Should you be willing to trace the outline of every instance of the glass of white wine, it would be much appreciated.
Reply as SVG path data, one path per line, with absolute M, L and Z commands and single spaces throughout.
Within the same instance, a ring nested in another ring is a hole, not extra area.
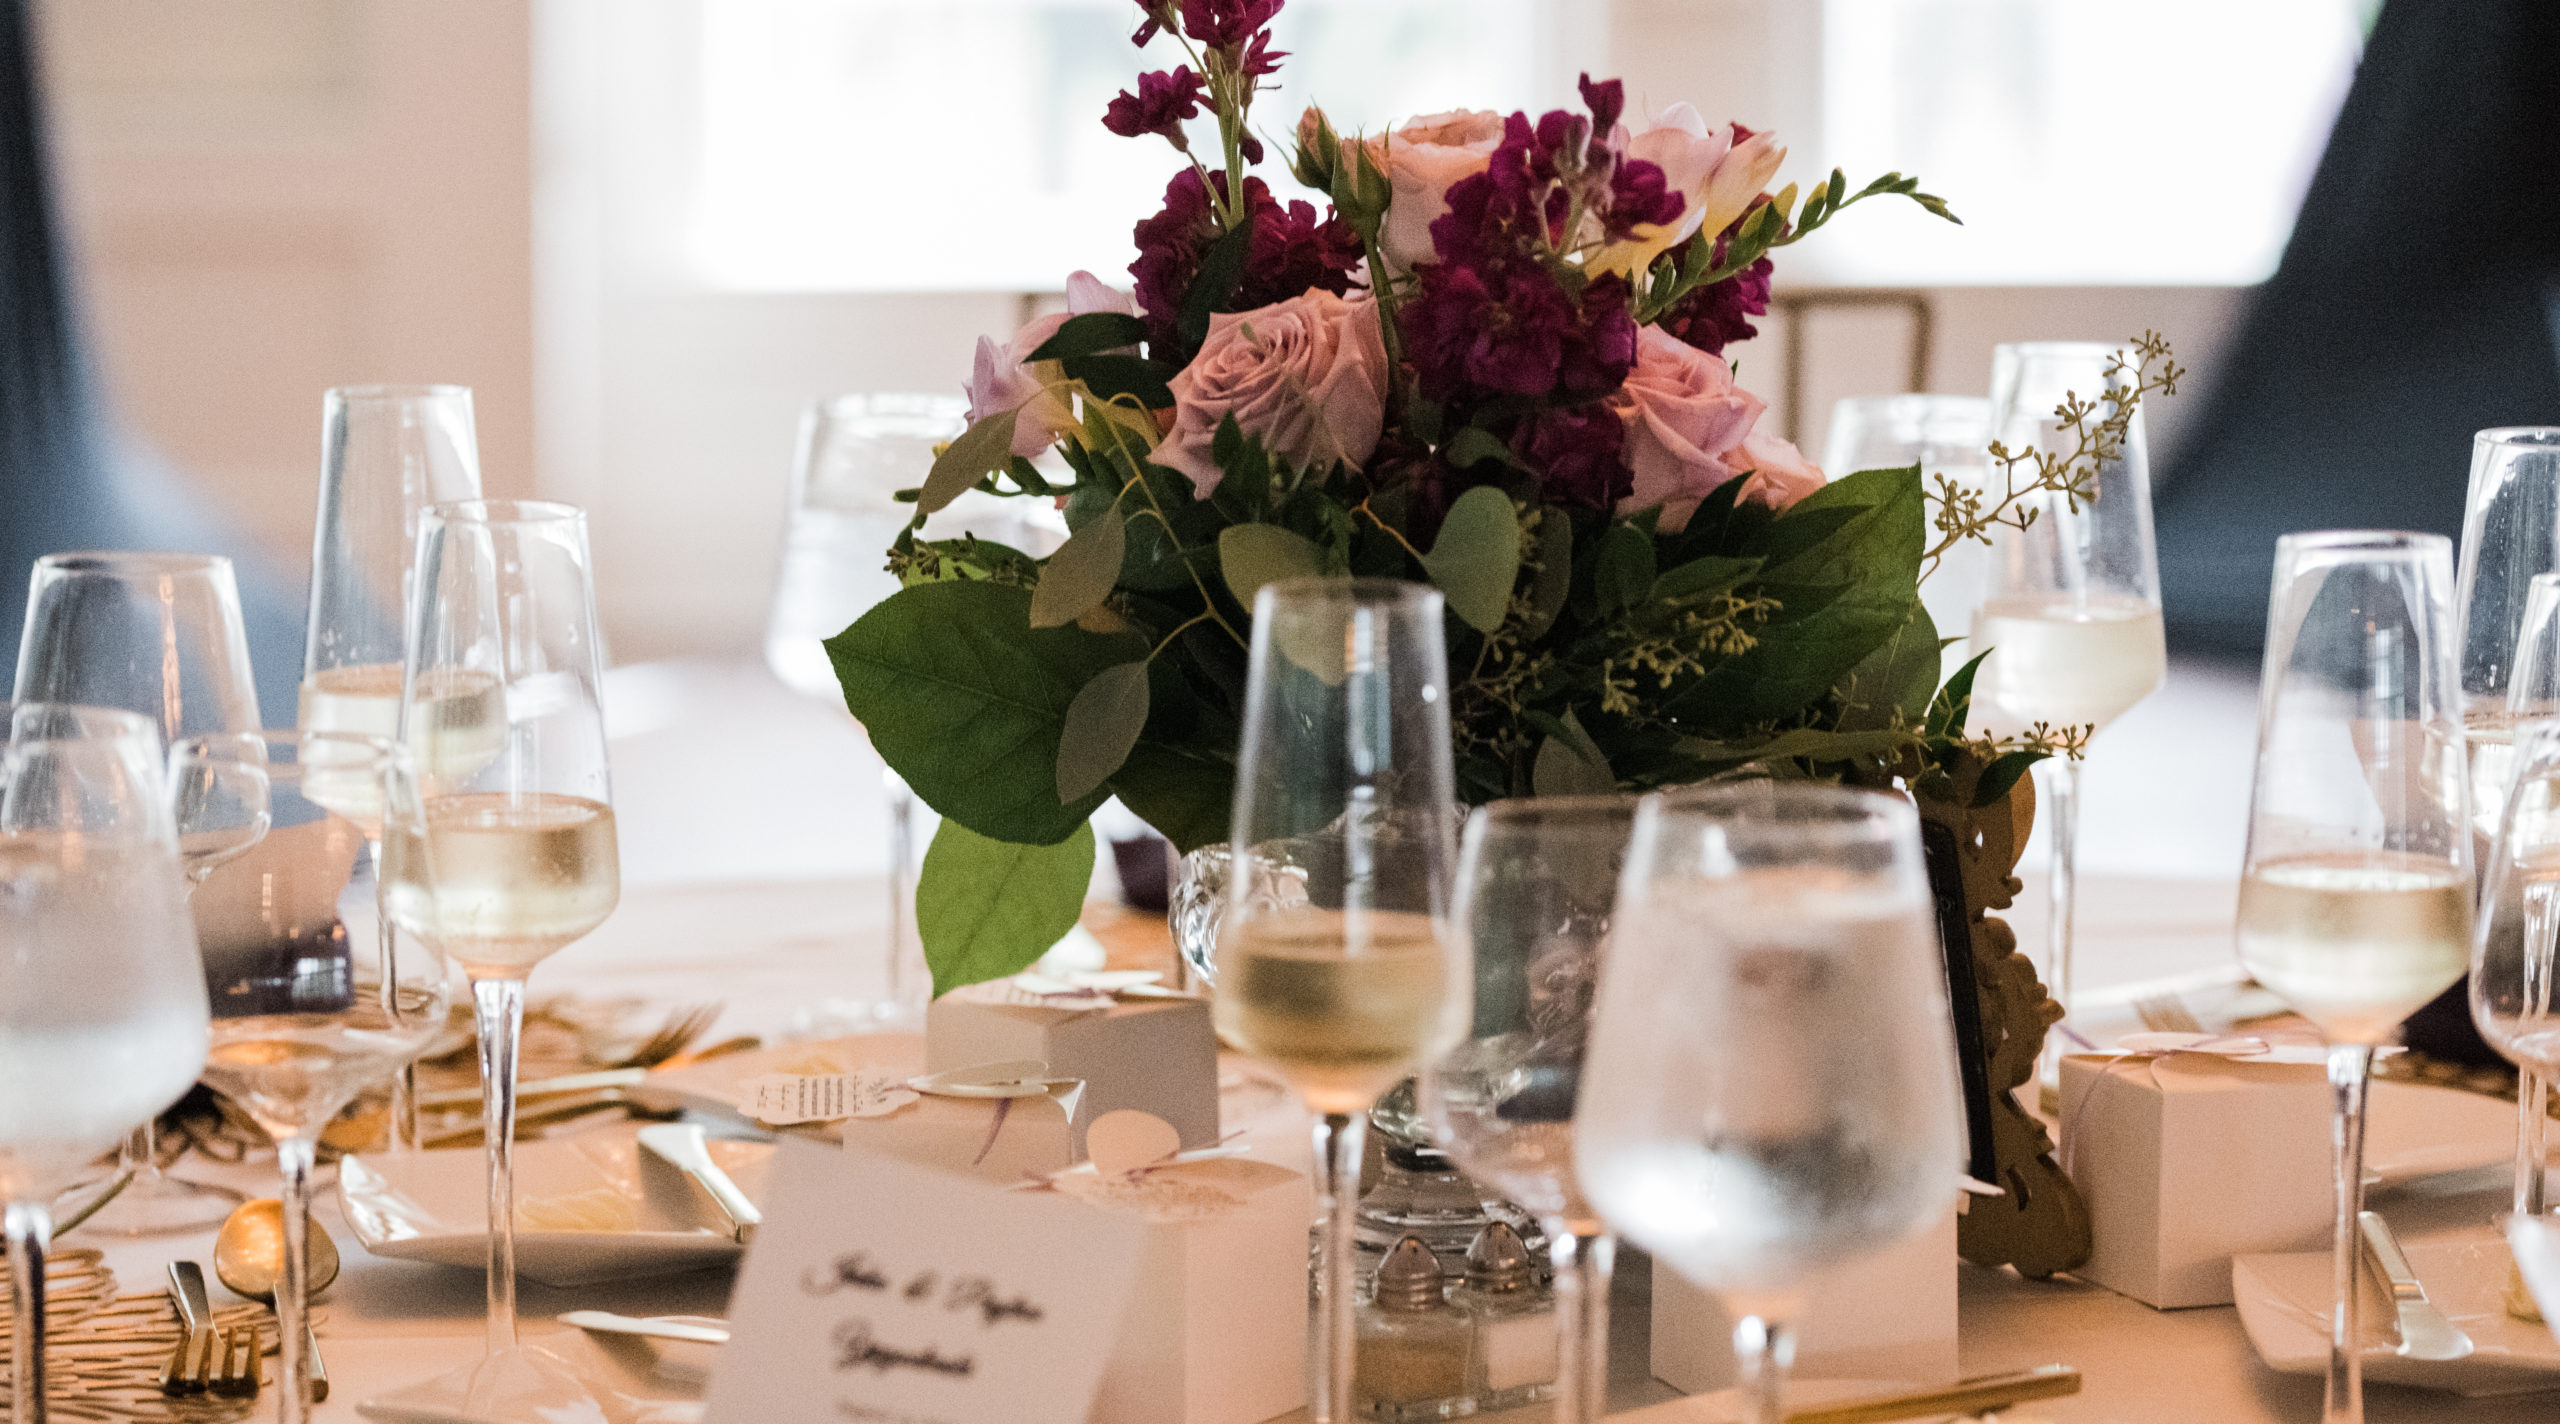
M 378 881 L 360 873 L 368 841 L 385 823 L 414 839 L 422 807 L 406 754 L 380 738 L 286 731 L 187 739 L 172 750 L 180 822 L 203 834 L 252 835 L 255 843 L 204 880 L 191 901 L 214 1008 L 212 1044 L 202 1078 L 255 1120 L 275 1142 L 282 1181 L 284 1270 L 275 1299 L 279 1324 L 283 1424 L 302 1424 L 309 1412 L 306 1245 L 318 1132 L 360 1092 L 391 1077 L 444 1029 L 452 990 L 445 962 L 431 946 L 378 933 Z M 360 782 L 375 820 L 361 826 L 320 800 L 345 801 Z
M 489 1179 L 488 1355 L 480 1365 L 424 1387 L 477 1419 L 530 1419 L 590 1393 L 557 1357 L 516 1344 L 513 1159 L 518 1044 L 527 976 L 537 964 L 602 924 L 619 900 L 618 856 L 600 692 L 601 669 L 585 514 L 574 506 L 547 502 L 467 501 L 429 507 L 420 524 L 416 610 L 406 678 L 413 726 L 432 691 L 466 678 L 490 678 L 502 692 L 503 739 L 487 759 L 419 765 L 422 806 L 414 820 L 385 824 L 383 908 L 398 929 L 431 945 L 470 979 L 478 1027 Z
M 2250 822 L 2236 933 L 2239 958 L 2256 979 L 2316 1024 L 2326 1037 L 2337 1119 L 2335 1297 L 2324 1420 L 2361 1419 L 2357 1215 L 2362 1203 L 2365 1088 L 2373 1053 L 2407 1015 L 2459 980 L 2469 963 L 2473 904 L 2472 849 L 2460 698 L 2455 675 L 2452 547 L 2443 536 L 2385 531 L 2288 534 L 2278 542 L 2269 612 Z
M 1986 731 L 2015 733 L 2033 727 L 2102 729 L 2162 685 L 2166 662 L 2144 425 L 2137 405 L 2114 448 L 2098 453 L 2094 474 L 2072 492 L 2039 492 L 2024 499 L 2025 527 L 1999 531 L 1972 630 L 1971 653 L 1988 653 L 1974 684 L 1975 721 Z M 2122 353 L 2104 344 L 2041 342 L 1998 346 L 1992 386 L 1992 437 L 2008 449 L 2070 458 L 2081 440 L 2063 411 L 2074 404 L 2092 408 L 2083 425 L 2093 434 L 2125 397 L 2128 370 Z M 2044 819 L 2052 847 L 2046 965 L 2047 989 L 2068 1013 L 2072 998 L 2080 760 L 2058 755 L 2044 762 Z
M 57 721 L 57 737 L 32 729 L 30 714 L 49 710 L 20 706 L 0 758 L 0 947 L 0 1178 L 12 1296 L 11 1418 L 23 1424 L 44 1424 L 43 1302 L 52 1197 L 96 1154 L 176 1101 L 194 1083 L 207 1049 L 207 1005 L 155 735 L 141 718 L 88 735 Z
M 1925 1230 L 1952 1209 L 1965 1153 L 1953 1036 L 1915 809 L 1901 797 L 1808 784 L 1752 781 L 1650 797 L 1636 815 L 1575 1116 L 1574 1158 L 1580 1182 L 1605 1221 L 1697 1287 L 1723 1295 L 1731 1314 L 1747 1421 L 1780 1424 L 1793 1321 L 1814 1273 L 1868 1257 Z
M 1386 579 L 1298 579 L 1267 585 L 1257 594 L 1234 807 L 1232 862 L 1239 870 L 1217 941 L 1214 1023 L 1227 1044 L 1274 1067 L 1297 1088 L 1315 1116 L 1314 1142 L 1324 1223 L 1319 1253 L 1319 1309 L 1311 1334 L 1313 1417 L 1324 1424 L 1349 1424 L 1353 1416 L 1354 1231 L 1362 1141 L 1369 1111 L 1380 1094 L 1456 1043 L 1465 1030 L 1469 997 L 1466 946 L 1447 926 L 1458 827 L 1450 740 L 1443 598 L 1427 586 Z M 1288 864 L 1293 871 L 1286 886 L 1255 883 Z M 1255 854 L 1279 842 L 1293 846 L 1288 858 Z

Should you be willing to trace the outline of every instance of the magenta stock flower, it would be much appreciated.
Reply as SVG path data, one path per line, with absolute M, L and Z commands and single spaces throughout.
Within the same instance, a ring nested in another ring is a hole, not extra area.
M 1362 258 L 1360 239 L 1345 223 L 1301 200 L 1282 205 L 1259 177 L 1245 179 L 1244 198 L 1250 227 L 1242 282 L 1218 311 L 1250 310 L 1318 290 L 1339 294 L 1348 291 Z M 1196 170 L 1185 169 L 1167 185 L 1163 210 L 1138 224 L 1133 235 L 1139 254 L 1129 269 L 1159 358 L 1174 352 L 1179 343 L 1178 315 L 1210 244 L 1221 235 L 1212 197 L 1225 194 L 1225 174 L 1213 172 L 1205 184 Z
M 1765 314 L 1769 308 L 1772 263 L 1765 255 L 1731 277 L 1693 290 L 1658 319 L 1660 329 L 1707 354 L 1721 353 L 1727 345 L 1747 340 L 1758 333 L 1749 318 Z
M 1109 103 L 1102 123 L 1116 135 L 1132 138 L 1153 134 L 1164 136 L 1179 149 L 1188 150 L 1180 122 L 1198 115 L 1203 94 L 1201 78 L 1185 65 L 1170 71 L 1141 74 L 1136 92 L 1122 91 Z
M 1515 454 L 1541 474 L 1540 491 L 1553 503 L 1582 509 L 1607 510 L 1628 496 L 1634 480 L 1621 456 L 1626 425 L 1606 403 L 1593 401 L 1534 413 L 1520 422 L 1510 444 Z
M 1179 11 L 1184 34 L 1204 45 L 1216 48 L 1243 47 L 1260 31 L 1267 27 L 1282 7 L 1285 0 L 1181 0 Z

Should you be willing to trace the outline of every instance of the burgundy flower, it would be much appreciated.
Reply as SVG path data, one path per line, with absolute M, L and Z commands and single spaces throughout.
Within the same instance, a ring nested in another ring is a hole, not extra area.
M 1284 0 L 1180 0 L 1180 16 L 1184 34 L 1204 45 L 1219 48 L 1244 46 L 1254 34 L 1267 26 L 1282 7 Z
M 1140 27 L 1132 36 L 1132 44 L 1143 48 L 1173 20 L 1170 0 L 1140 0 L 1144 18 Z
M 1103 125 L 1117 135 L 1133 138 L 1159 133 L 1179 148 L 1188 148 L 1179 123 L 1198 114 L 1203 94 L 1201 78 L 1186 65 L 1172 71 L 1141 74 L 1135 94 L 1124 90 L 1108 104 Z
M 1638 329 L 1630 310 L 1630 290 L 1622 278 L 1612 273 L 1590 282 L 1580 295 L 1578 321 L 1567 331 L 1558 366 L 1557 391 L 1565 396 L 1586 398 L 1606 395 L 1620 386 L 1633 366 L 1638 353 Z
M 1259 177 L 1245 179 L 1244 196 L 1250 228 L 1243 277 L 1232 297 L 1215 307 L 1220 312 L 1251 310 L 1319 289 L 1341 295 L 1349 289 L 1362 257 L 1360 240 L 1347 224 L 1301 200 L 1282 205 Z M 1204 184 L 1197 170 L 1185 169 L 1168 184 L 1163 211 L 1137 224 L 1134 236 L 1139 255 L 1129 268 L 1159 357 L 1179 356 L 1179 313 L 1209 245 L 1221 235 L 1212 197 L 1225 194 L 1225 174 L 1214 172 Z
M 1687 205 L 1683 194 L 1669 190 L 1665 172 L 1659 165 L 1643 159 L 1623 159 L 1614 165 L 1609 198 L 1602 216 L 1603 233 L 1611 240 L 1625 239 L 1642 225 L 1669 225 L 1678 220 Z
M 1758 334 L 1748 318 L 1764 315 L 1769 309 L 1771 260 L 1764 256 L 1731 277 L 1693 290 L 1658 319 L 1661 330 L 1709 354 L 1720 354 L 1727 345 L 1747 340 Z
M 1595 137 L 1605 141 L 1617 125 L 1624 111 L 1624 89 L 1622 80 L 1612 79 L 1596 83 L 1585 73 L 1578 78 L 1578 89 L 1591 113 L 1592 131 Z
M 1404 308 L 1406 343 L 1423 394 L 1439 401 L 1465 401 L 1487 395 L 1543 397 L 1554 393 L 1568 336 L 1577 323 L 1573 303 L 1554 276 L 1538 263 L 1518 262 L 1488 267 L 1444 261 L 1421 268 L 1422 291 Z
M 1547 501 L 1573 508 L 1608 510 L 1632 491 L 1633 477 L 1620 455 L 1625 436 L 1624 422 L 1606 404 L 1596 401 L 1537 412 L 1521 421 L 1510 440 L 1513 453 L 1540 474 L 1541 490 Z
M 1288 57 L 1288 52 L 1269 49 L 1270 37 L 1266 30 L 1254 33 L 1239 60 L 1239 72 L 1248 77 L 1260 78 L 1278 72 L 1280 61 Z

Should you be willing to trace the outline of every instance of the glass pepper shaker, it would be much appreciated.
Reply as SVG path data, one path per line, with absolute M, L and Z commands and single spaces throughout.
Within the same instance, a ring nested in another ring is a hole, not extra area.
M 1454 1294 L 1470 1318 L 1475 1334 L 1475 1373 L 1473 1387 L 1482 1410 L 1506 1409 L 1553 1397 L 1558 1373 L 1558 1336 L 1553 1294 L 1537 1280 L 1534 1261 L 1521 1235 L 1506 1223 L 1495 1221 L 1480 1231 L 1468 1249 L 1465 1278 Z
M 1475 1412 L 1477 1406 L 1470 1387 L 1475 1374 L 1472 1323 L 1464 1309 L 1450 1302 L 1438 1259 L 1418 1237 L 1402 1237 L 1386 1254 L 1374 1276 L 1371 1295 L 1357 1310 L 1355 1392 L 1363 1416 L 1396 1424 L 1443 1420 Z

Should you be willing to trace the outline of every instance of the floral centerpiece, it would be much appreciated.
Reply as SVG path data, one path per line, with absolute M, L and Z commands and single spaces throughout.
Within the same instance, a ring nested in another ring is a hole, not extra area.
M 1092 811 L 1113 795 L 1184 851 L 1226 835 L 1253 595 L 1271 580 L 1324 575 L 1427 579 L 1446 594 L 1458 786 L 1466 800 L 1680 784 L 1751 764 L 1798 774 L 1889 774 L 1961 744 L 1969 667 L 1939 690 L 1939 638 L 1916 594 L 1922 570 L 1956 541 L 2035 517 L 2020 493 L 2083 483 L 2149 380 L 2152 352 L 2078 418 L 2079 453 L 2006 456 L 2013 488 L 1994 500 L 1905 468 L 1826 477 L 1774 432 L 1724 355 L 1769 307 L 1772 256 L 1865 199 L 1897 198 L 1954 222 L 1944 203 L 1901 175 L 1770 189 L 1786 154 L 1769 133 L 1707 123 L 1686 104 L 1631 123 L 1621 84 L 1582 79 L 1580 111 L 1437 114 L 1374 136 L 1344 135 L 1313 107 L 1297 121 L 1285 171 L 1324 202 L 1279 197 L 1272 152 L 1250 125 L 1255 97 L 1282 62 L 1269 27 L 1283 0 L 1144 0 L 1136 44 L 1171 40 L 1183 58 L 1113 99 L 1102 121 L 1117 135 L 1165 142 L 1179 161 L 1158 212 L 1136 223 L 1132 294 L 1080 272 L 1068 280 L 1069 311 L 980 344 L 968 385 L 971 422 L 913 490 L 917 521 L 887 553 L 904 587 L 828 644 L 849 704 L 884 757 L 944 819 L 922 868 L 916 911 L 938 991 L 1019 970 L 1073 925 L 1093 864 Z M 1045 560 L 984 539 L 924 540 L 922 520 L 968 490 L 1059 502 L 1072 535 Z M 1993 796 L 2068 732 L 1990 746 Z

